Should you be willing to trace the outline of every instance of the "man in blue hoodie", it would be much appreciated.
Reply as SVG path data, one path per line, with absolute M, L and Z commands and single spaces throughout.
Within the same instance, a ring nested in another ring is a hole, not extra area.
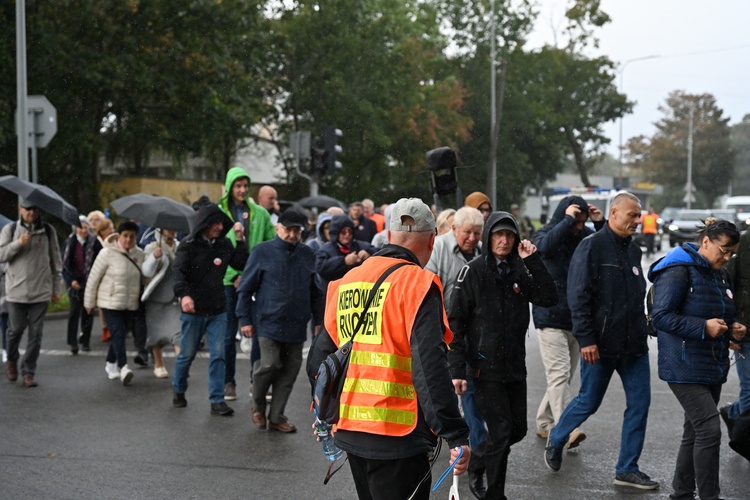
M 303 345 L 306 338 L 306 326 L 311 317 L 315 326 L 322 324 L 325 303 L 324 295 L 315 282 L 315 255 L 310 248 L 300 242 L 302 230 L 308 223 L 305 215 L 293 209 L 288 209 L 280 215 L 276 229 L 277 237 L 273 240 L 258 244 L 251 254 L 244 269 L 238 290 L 238 302 L 236 312 L 244 337 L 257 337 L 261 352 L 260 361 L 254 366 L 253 391 L 254 405 L 252 419 L 258 429 L 267 429 L 287 433 L 295 432 L 296 428 L 283 413 L 301 365 L 303 356 Z M 274 389 L 269 411 L 266 415 L 266 393 L 272 384 Z

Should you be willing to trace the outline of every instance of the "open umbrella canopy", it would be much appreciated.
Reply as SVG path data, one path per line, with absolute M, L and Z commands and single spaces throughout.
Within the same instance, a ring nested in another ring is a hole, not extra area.
M 1 230 L 4 226 L 13 222 L 12 220 L 1 214 L 0 215 L 0 228 Z
M 191 222 L 195 212 L 191 207 L 168 198 L 160 196 L 139 193 L 114 200 L 110 204 L 119 216 L 132 219 L 155 228 L 187 232 L 191 231 Z
M 14 175 L 5 175 L 0 178 L 0 186 L 16 194 L 33 203 L 43 211 L 62 220 L 67 223 L 75 226 L 80 227 L 80 223 L 78 210 L 54 191 L 48 187 L 43 185 L 20 179 Z
M 337 199 L 324 195 L 319 195 L 315 196 L 311 196 L 305 197 L 295 202 L 305 208 L 319 208 L 326 209 L 335 206 L 346 210 L 346 205 Z

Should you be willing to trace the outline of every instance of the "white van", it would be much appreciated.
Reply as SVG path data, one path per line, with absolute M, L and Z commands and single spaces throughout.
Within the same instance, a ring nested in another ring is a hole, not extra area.
M 575 195 L 581 196 L 590 204 L 597 206 L 607 219 L 611 203 L 616 195 L 626 191 L 619 191 L 611 189 L 597 188 L 583 188 L 558 188 L 553 190 L 553 194 L 549 197 L 548 218 L 551 218 L 558 206 L 561 200 L 568 196 Z
M 734 196 L 726 198 L 723 209 L 733 209 L 737 211 L 736 217 L 741 226 L 739 229 L 743 231 L 750 227 L 750 196 Z

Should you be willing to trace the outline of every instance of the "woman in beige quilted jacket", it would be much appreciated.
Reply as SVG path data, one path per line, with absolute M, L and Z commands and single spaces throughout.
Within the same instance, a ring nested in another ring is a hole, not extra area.
M 104 247 L 98 255 L 89 274 L 84 299 L 84 306 L 89 313 L 95 306 L 102 310 L 111 335 L 111 340 L 106 361 L 105 370 L 110 380 L 120 379 L 124 385 L 128 385 L 133 377 L 133 373 L 128 367 L 126 354 L 125 339 L 127 332 L 131 327 L 135 314 L 138 309 L 143 277 L 153 276 L 156 268 L 156 263 L 153 257 L 145 260 L 143 251 L 136 246 L 138 228 L 135 222 L 125 221 L 119 225 L 117 234 L 105 239 Z

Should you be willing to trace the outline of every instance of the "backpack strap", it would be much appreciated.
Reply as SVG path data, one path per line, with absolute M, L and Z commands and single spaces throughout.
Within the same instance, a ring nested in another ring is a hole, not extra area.
M 360 315 L 359 320 L 348 342 L 353 342 L 354 338 L 365 321 L 366 315 L 370 305 L 376 295 L 379 288 L 386 278 L 399 268 L 408 265 L 414 265 L 407 262 L 399 262 L 386 270 L 374 284 L 371 290 L 362 312 Z

